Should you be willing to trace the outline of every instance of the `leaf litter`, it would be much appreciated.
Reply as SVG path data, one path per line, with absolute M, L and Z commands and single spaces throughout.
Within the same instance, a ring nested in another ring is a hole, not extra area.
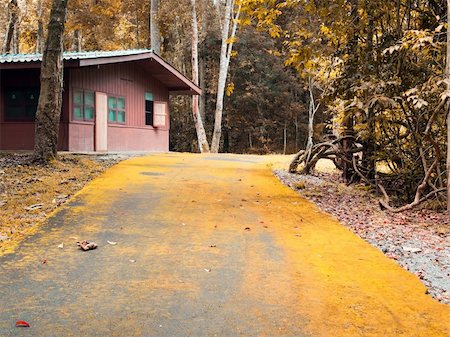
M 113 155 L 97 156 L 66 154 L 60 155 L 59 160 L 46 165 L 37 164 L 32 162 L 31 154 L 21 154 L 1 153 L 0 159 L 0 255 L 13 251 L 14 247 L 27 236 L 33 234 L 46 218 L 49 213 L 66 202 L 78 191 L 107 168 L 128 157 L 124 156 Z
M 81 250 L 86 251 L 93 250 L 97 248 L 98 246 L 95 242 L 84 240 L 81 242 L 77 242 L 77 244 L 80 248 Z

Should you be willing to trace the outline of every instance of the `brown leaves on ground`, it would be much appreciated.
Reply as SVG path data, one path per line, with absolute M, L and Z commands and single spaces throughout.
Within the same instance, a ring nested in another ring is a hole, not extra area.
M 93 250 L 97 248 L 99 246 L 95 243 L 90 241 L 85 240 L 81 242 L 77 242 L 77 244 L 80 248 L 81 250 L 86 251 Z
M 29 234 L 33 233 L 50 212 L 65 202 L 75 193 L 81 189 L 90 181 L 96 177 L 106 169 L 116 163 L 119 159 L 92 156 L 65 154 L 61 155 L 59 160 L 46 165 L 33 163 L 30 155 L 22 154 L 0 154 L 0 255 L 8 251 L 17 243 Z

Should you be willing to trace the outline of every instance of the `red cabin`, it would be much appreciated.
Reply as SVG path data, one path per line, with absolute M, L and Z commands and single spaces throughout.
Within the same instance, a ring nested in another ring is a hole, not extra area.
M 169 151 L 169 94 L 200 95 L 201 91 L 198 87 L 169 64 L 150 50 L 127 50 L 104 52 L 64 52 L 64 80 L 63 103 L 60 126 L 59 149 L 72 152 L 141 151 Z M 41 54 L 21 54 L 17 55 L 0 55 L 0 150 L 32 150 L 34 146 L 35 116 L 39 97 Z

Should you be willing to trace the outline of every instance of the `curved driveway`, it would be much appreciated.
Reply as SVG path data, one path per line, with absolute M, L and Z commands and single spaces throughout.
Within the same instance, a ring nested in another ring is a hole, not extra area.
M 407 272 L 291 190 L 283 186 L 272 176 L 268 158 L 254 156 L 165 154 L 131 159 L 117 165 L 93 182 L 51 218 L 38 234 L 25 241 L 14 254 L 0 257 L 0 336 L 68 337 L 73 336 L 165 336 L 169 337 L 236 336 L 287 337 L 316 336 L 450 336 L 450 307 L 438 303 L 425 294 L 426 290 L 415 276 Z M 91 239 L 99 244 L 98 250 L 83 252 L 77 249 L 76 240 Z M 15 320 L 27 320 L 31 328 L 14 328 Z

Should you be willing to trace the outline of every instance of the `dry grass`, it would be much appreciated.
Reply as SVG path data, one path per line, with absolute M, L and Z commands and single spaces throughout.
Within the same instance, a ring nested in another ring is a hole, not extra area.
M 315 168 L 318 172 L 325 173 L 334 173 L 338 171 L 332 160 L 326 159 L 322 159 L 320 160 L 319 160 Z
M 108 167 L 114 164 L 117 160 L 98 160 L 94 157 L 71 155 L 63 155 L 60 160 L 44 166 L 31 164 L 29 155 L 0 154 L 0 255 L 8 252 L 27 236 L 35 232 L 50 213 L 67 200 L 89 182 L 100 174 Z

